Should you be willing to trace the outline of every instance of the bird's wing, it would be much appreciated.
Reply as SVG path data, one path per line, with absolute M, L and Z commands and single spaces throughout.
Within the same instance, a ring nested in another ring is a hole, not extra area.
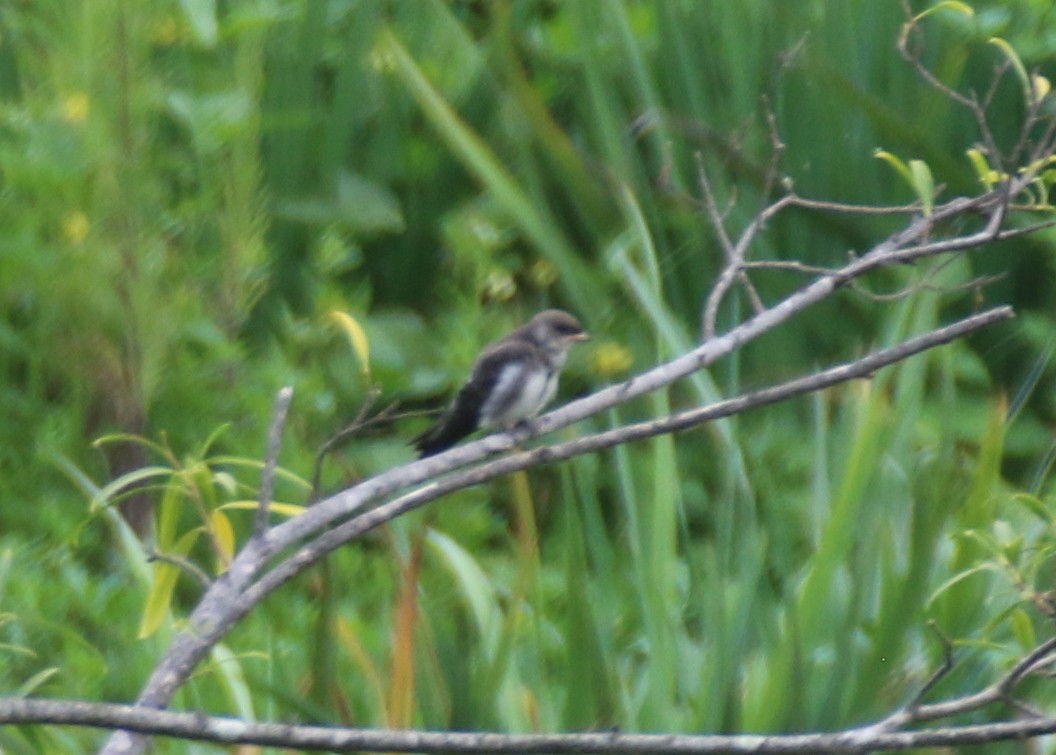
M 538 359 L 537 349 L 527 340 L 506 338 L 491 346 L 478 358 L 471 375 L 462 391 L 469 392 L 478 397 L 481 402 L 491 395 L 496 388 L 500 388 L 510 370 L 529 365 Z
M 490 424 L 493 428 L 504 423 L 503 418 L 524 399 L 524 392 L 528 385 L 527 374 L 543 367 L 538 347 L 525 339 L 517 338 L 501 341 L 484 353 L 475 367 L 467 388 L 473 385 L 473 390 L 481 397 L 478 415 L 478 424 Z
M 414 446 L 425 456 L 444 450 L 479 428 L 481 409 L 497 387 L 502 388 L 503 378 L 509 371 L 535 358 L 535 350 L 531 344 L 519 339 L 504 339 L 490 347 L 480 356 L 474 366 L 471 376 L 459 391 L 451 407 L 435 424 L 412 441 Z

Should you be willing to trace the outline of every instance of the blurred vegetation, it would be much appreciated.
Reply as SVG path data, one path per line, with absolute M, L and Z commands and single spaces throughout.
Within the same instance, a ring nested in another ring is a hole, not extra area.
M 281 384 L 297 387 L 282 458 L 281 502 L 303 506 L 316 449 L 355 415 L 373 387 L 405 408 L 439 407 L 458 384 L 479 347 L 546 305 L 577 313 L 595 336 L 571 361 L 561 395 L 583 393 L 683 351 L 699 337 L 700 307 L 722 259 L 700 204 L 695 153 L 701 152 L 735 228 L 756 212 L 769 154 L 764 94 L 787 146 L 783 167 L 802 195 L 858 203 L 908 203 L 912 194 L 873 150 L 925 161 L 948 196 L 980 189 L 966 152 L 977 138 L 970 118 L 919 81 L 895 51 L 901 4 L 871 0 L 609 0 L 484 2 L 309 0 L 11 0 L 0 6 L 0 681 L 2 693 L 130 701 L 201 587 L 167 563 L 149 564 L 113 501 L 167 554 L 183 553 L 213 575 L 248 531 L 271 402 Z M 986 301 L 1015 304 L 1018 320 L 855 384 L 672 438 L 658 438 L 456 495 L 335 554 L 326 566 L 286 587 L 238 628 L 182 693 L 176 705 L 265 719 L 514 731 L 593 729 L 718 732 L 832 729 L 878 717 L 909 697 L 942 657 L 929 620 L 964 650 L 938 695 L 977 689 L 1044 633 L 1054 530 L 1053 231 L 974 252 L 944 267 L 933 282 L 952 287 L 983 274 L 1008 274 L 980 293 L 924 290 L 892 303 L 845 291 L 711 371 L 594 423 L 624 421 L 772 382 L 923 330 Z M 1004 37 L 1031 68 L 1056 76 L 1056 11 L 1047 0 L 974 1 L 975 16 L 938 12 L 926 22 L 926 60 L 951 87 L 984 91 L 1001 56 L 986 39 Z M 771 223 L 754 256 L 827 264 L 882 237 L 903 221 L 795 212 Z M 327 462 L 324 486 L 333 491 L 406 459 L 420 420 L 406 420 L 351 442 Z M 39 728 L 0 731 L 0 748 L 15 753 L 89 750 L 100 734 Z M 1022 117 L 1015 85 L 997 91 L 994 130 L 1007 143 Z M 804 282 L 772 271 L 756 281 L 769 302 Z M 872 277 L 876 292 L 896 291 L 921 275 L 913 267 Z M 749 313 L 735 297 L 721 315 L 726 326 Z

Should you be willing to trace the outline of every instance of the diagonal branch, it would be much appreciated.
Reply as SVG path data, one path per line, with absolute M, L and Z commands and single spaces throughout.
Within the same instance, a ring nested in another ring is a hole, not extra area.
M 197 638 L 204 652 L 272 592 L 335 549 L 381 525 L 456 490 L 467 488 L 518 471 L 579 456 L 657 435 L 688 430 L 711 421 L 833 386 L 842 382 L 869 377 L 878 370 L 1012 316 L 1011 307 L 1000 307 L 976 315 L 860 359 L 778 385 L 660 419 L 643 422 L 584 436 L 565 442 L 507 455 L 495 460 L 450 474 L 387 502 L 334 527 L 297 550 L 227 603 L 225 620 Z M 507 449 L 513 442 L 508 435 L 498 434 L 476 442 L 498 451 Z

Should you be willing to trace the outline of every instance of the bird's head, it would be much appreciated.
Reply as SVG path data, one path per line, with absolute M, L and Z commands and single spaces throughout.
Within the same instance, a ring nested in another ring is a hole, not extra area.
M 588 340 L 589 336 L 577 319 L 566 312 L 560 310 L 553 309 L 542 312 L 533 317 L 525 327 L 533 341 L 540 345 L 545 351 L 553 356 L 559 356 L 562 361 L 567 352 L 575 343 Z

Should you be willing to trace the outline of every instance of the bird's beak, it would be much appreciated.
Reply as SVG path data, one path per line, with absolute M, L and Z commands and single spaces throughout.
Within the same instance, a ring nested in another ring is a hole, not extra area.
M 582 332 L 577 334 L 570 336 L 570 340 L 576 341 L 578 342 L 591 340 L 589 334 L 585 332 Z

